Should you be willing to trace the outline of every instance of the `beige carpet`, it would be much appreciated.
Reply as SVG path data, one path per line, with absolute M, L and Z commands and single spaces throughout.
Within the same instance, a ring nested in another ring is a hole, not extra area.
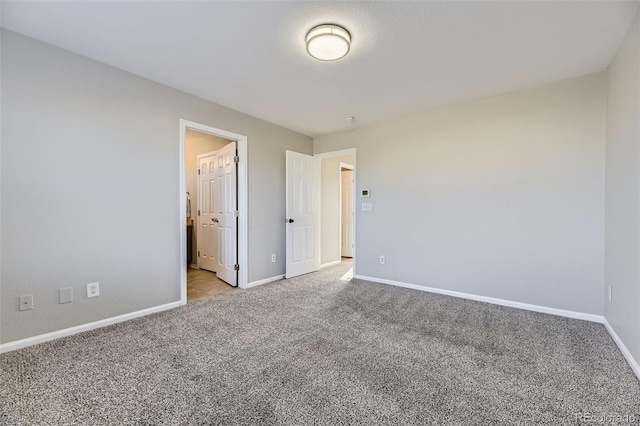
M 0 356 L 0 425 L 80 424 L 84 425 L 157 424 L 325 424 L 427 424 L 442 425 L 533 424 L 555 425 L 584 423 L 585 415 L 624 423 L 624 419 L 640 422 L 640 384 L 602 325 L 354 280 L 340 281 L 350 265 L 340 265 L 309 275 L 248 290 L 236 290 L 196 300 L 185 307 L 5 354 Z

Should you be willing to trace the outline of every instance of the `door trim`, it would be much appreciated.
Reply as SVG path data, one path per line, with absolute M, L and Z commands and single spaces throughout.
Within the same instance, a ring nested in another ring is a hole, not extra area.
M 341 162 L 340 165 L 341 169 L 345 169 L 353 171 L 354 169 L 353 165 L 352 165 L 345 163 Z
M 357 225 L 357 208 L 356 210 L 358 196 L 356 191 L 357 185 L 357 163 L 356 148 L 351 148 L 334 151 L 314 154 L 314 156 L 321 160 L 328 158 L 341 157 L 347 155 L 352 155 L 353 159 L 354 180 L 353 185 L 354 196 L 353 197 L 353 210 L 354 214 L 353 223 L 353 236 L 354 240 L 353 257 L 353 274 L 355 277 L 357 270 L 357 240 L 358 242 L 357 233 L 358 230 Z M 339 251 L 341 254 L 341 247 L 339 247 Z M 322 186 L 322 178 L 320 184 Z
M 186 200 L 184 195 L 186 191 L 185 151 L 186 135 L 186 130 L 189 129 L 236 141 L 239 160 L 237 167 L 238 173 L 238 209 L 240 213 L 238 220 L 238 257 L 237 261 L 240 266 L 238 277 L 238 288 L 246 288 L 248 281 L 248 140 L 247 136 L 242 135 L 183 119 L 179 119 L 179 177 L 180 181 L 179 208 L 179 228 L 180 242 L 179 246 L 180 272 L 180 284 L 181 304 L 187 304 L 187 283 L 186 276 L 187 272 L 186 257 Z

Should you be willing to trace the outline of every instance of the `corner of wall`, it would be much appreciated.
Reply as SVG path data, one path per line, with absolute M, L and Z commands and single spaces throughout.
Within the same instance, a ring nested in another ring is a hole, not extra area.
M 640 379 L 638 364 L 640 360 L 640 10 L 630 25 L 613 59 L 607 68 L 607 91 L 605 209 L 605 279 L 603 297 L 605 324 L 613 338 Z M 608 300 L 610 286 L 612 298 Z

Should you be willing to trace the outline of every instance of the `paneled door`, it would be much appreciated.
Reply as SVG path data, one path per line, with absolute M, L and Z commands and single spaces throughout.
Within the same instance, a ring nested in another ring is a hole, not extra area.
M 216 151 L 216 171 L 215 210 L 215 220 L 217 224 L 217 250 L 218 260 L 216 268 L 217 277 L 233 286 L 237 286 L 237 230 L 238 224 L 237 197 L 236 142 L 232 142 Z
M 319 169 L 319 160 L 315 157 L 291 151 L 286 151 L 286 266 L 286 279 L 319 270 L 320 259 L 319 240 L 319 188 L 320 182 Z
M 215 272 L 217 268 L 217 255 L 218 247 L 217 240 L 218 228 L 216 220 L 215 203 L 216 171 L 216 154 L 212 153 L 209 155 L 199 158 L 198 164 L 199 168 L 198 183 L 199 187 L 198 202 L 198 221 L 197 244 L 199 268 Z

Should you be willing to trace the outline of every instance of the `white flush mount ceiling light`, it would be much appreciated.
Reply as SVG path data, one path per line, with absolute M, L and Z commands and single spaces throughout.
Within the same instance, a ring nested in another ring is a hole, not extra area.
M 345 28 L 332 24 L 323 24 L 313 28 L 306 34 L 306 47 L 308 54 L 319 60 L 326 61 L 332 61 L 340 59 L 347 55 L 350 49 L 351 38 L 350 34 Z

